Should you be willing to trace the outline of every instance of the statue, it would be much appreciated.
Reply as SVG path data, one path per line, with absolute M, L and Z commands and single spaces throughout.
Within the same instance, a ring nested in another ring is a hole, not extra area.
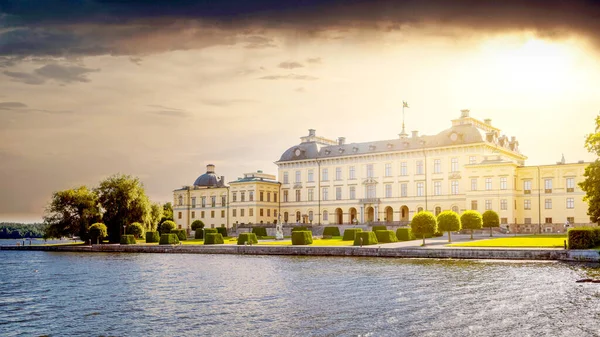
M 279 221 L 276 225 L 276 236 L 275 234 L 276 240 L 283 240 L 284 238 L 282 227 L 282 225 Z

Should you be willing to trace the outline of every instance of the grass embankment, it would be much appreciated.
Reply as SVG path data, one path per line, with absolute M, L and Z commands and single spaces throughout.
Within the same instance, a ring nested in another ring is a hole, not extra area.
M 529 235 L 525 236 L 505 237 L 481 240 L 454 244 L 450 244 L 447 246 L 456 247 L 510 247 L 514 248 L 518 247 L 541 248 L 564 248 L 564 241 L 568 239 L 566 235 Z
M 352 246 L 354 241 L 342 241 L 342 237 L 340 236 L 338 237 L 333 237 L 330 239 L 313 239 L 311 246 Z M 258 245 L 268 245 L 287 246 L 291 246 L 292 244 L 291 240 L 287 239 L 286 240 L 274 241 L 259 241 Z

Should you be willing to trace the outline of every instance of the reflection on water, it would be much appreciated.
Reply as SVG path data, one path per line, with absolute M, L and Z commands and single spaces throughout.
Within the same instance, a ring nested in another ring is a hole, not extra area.
M 249 335 L 308 336 L 366 335 L 371 336 L 450 336 L 462 335 L 483 336 L 593 336 L 599 334 L 600 304 L 600 284 L 574 283 L 597 269 L 560 263 L 533 263 L 481 261 L 366 258 L 296 257 L 172 254 L 102 254 L 1 251 L 2 271 L 0 275 L 0 336 L 55 335 L 181 336 L 196 335 L 232 336 Z

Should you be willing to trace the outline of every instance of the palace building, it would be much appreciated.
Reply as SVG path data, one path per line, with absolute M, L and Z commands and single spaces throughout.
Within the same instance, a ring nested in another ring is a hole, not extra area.
M 276 162 L 279 180 L 260 171 L 249 173 L 226 185 L 223 177 L 217 179 L 213 165 L 191 185 L 174 191 L 174 218 L 180 228 L 188 228 L 194 220 L 201 219 L 207 227 L 247 224 L 299 223 L 308 224 L 356 224 L 385 223 L 391 225 L 407 225 L 416 213 L 426 210 L 436 215 L 445 210 L 452 210 L 460 214 L 466 210 L 494 210 L 499 214 L 502 227 L 519 232 L 563 232 L 567 225 L 588 225 L 587 204 L 583 200 L 584 193 L 578 186 L 588 162 L 566 163 L 564 159 L 553 165 L 525 166 L 527 157 L 520 152 L 516 137 L 507 137 L 487 119 L 482 121 L 470 116 L 470 110 L 462 110 L 460 117 L 452 121 L 451 127 L 434 135 L 419 135 L 416 130 L 409 135 L 403 130 L 396 139 L 357 143 L 347 143 L 344 137 L 334 140 L 319 136 L 311 128 L 307 136 L 301 137 L 301 142 L 287 149 Z

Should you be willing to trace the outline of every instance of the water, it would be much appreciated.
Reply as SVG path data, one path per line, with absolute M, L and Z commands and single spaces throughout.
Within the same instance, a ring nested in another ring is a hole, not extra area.
M 463 336 L 600 336 L 600 284 L 574 283 L 578 279 L 592 276 L 600 278 L 600 271 L 583 266 L 558 263 L 426 260 L 370 258 L 297 257 L 172 254 L 109 254 L 0 251 L 0 336 L 192 336 Z

